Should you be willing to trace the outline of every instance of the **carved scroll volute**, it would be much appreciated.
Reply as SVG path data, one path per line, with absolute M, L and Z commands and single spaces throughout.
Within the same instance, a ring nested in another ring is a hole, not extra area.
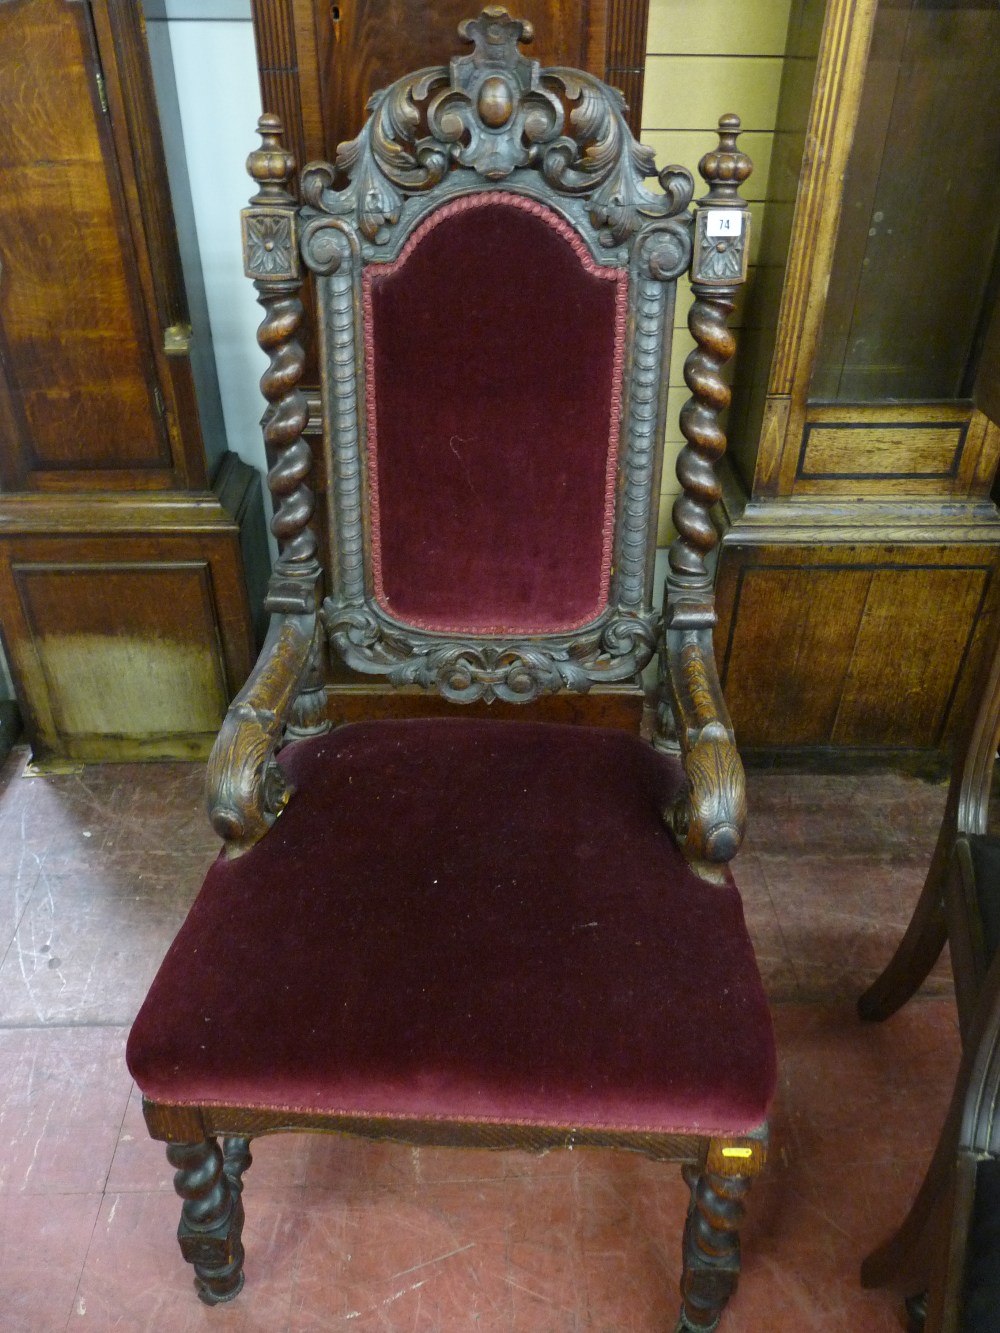
M 273 617 L 265 645 L 250 678 L 231 704 L 210 755 L 206 778 L 206 797 L 210 821 L 226 845 L 226 856 L 239 856 L 262 838 L 278 817 L 292 793 L 274 757 L 283 737 L 285 719 L 290 717 L 315 660 L 318 639 L 316 615 Z M 308 733 L 303 729 L 299 734 L 313 734 L 321 728 L 315 724 Z
M 710 513 L 721 493 L 715 469 L 727 446 L 719 418 L 730 402 L 730 392 L 719 372 L 735 351 L 735 341 L 727 325 L 740 286 L 745 282 L 749 239 L 749 212 L 737 190 L 753 171 L 750 158 L 736 147 L 741 122 L 736 115 L 724 115 L 719 122 L 719 147 L 703 156 L 698 169 L 709 186 L 708 194 L 698 202 L 691 274 L 694 299 L 688 325 L 697 345 L 685 361 L 685 380 L 693 395 L 681 410 L 680 423 L 686 443 L 677 461 L 677 475 L 683 489 L 672 510 L 677 534 L 669 553 L 667 622 L 690 628 L 714 624 L 710 574 L 705 563 L 718 538 Z
M 681 745 L 686 784 L 673 808 L 665 813 L 685 855 L 703 876 L 711 878 L 710 867 L 731 860 L 742 842 L 746 821 L 745 777 L 715 666 L 710 629 L 678 631 L 668 629 L 663 650 L 663 689 L 677 728 L 677 739 Z M 669 748 L 661 724 L 661 733 L 657 738 L 660 748 Z
M 269 407 L 264 426 L 264 438 L 272 464 L 267 477 L 275 508 L 271 526 L 279 544 L 279 556 L 273 571 L 266 601 L 268 611 L 306 614 L 316 609 L 316 591 L 320 573 L 316 538 L 311 526 L 315 500 L 308 484 L 313 459 L 302 434 L 308 418 L 306 399 L 298 387 L 304 364 L 304 352 L 296 336 L 303 317 L 296 203 L 287 187 L 295 168 L 294 158 L 282 145 L 282 125 L 277 115 L 264 114 L 257 123 L 262 146 L 250 154 L 246 166 L 259 188 L 242 214 L 245 273 L 254 281 L 265 316 L 258 330 L 257 340 L 270 359 L 260 383 Z

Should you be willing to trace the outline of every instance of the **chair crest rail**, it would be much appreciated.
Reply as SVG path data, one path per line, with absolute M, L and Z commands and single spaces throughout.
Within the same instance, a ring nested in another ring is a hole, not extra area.
M 508 179 L 521 168 L 538 172 L 553 195 L 586 200 L 591 224 L 605 248 L 625 243 L 646 220 L 683 214 L 693 195 L 693 180 L 685 169 L 670 166 L 658 175 L 664 194 L 650 192 L 642 182 L 656 173 L 652 150 L 636 142 L 625 120 L 623 95 L 589 74 L 561 68 L 544 68 L 518 51 L 518 44 L 532 40 L 532 25 L 493 5 L 459 26 L 460 35 L 474 46 L 473 53 L 405 77 L 371 97 L 367 124 L 357 138 L 340 146 L 335 167 L 312 163 L 302 174 L 302 197 L 317 210 L 353 214 L 362 234 L 371 242 L 383 243 L 400 220 L 405 199 L 437 188 L 452 168 L 466 168 L 490 182 Z M 343 190 L 333 189 L 338 173 L 346 173 L 350 183 Z

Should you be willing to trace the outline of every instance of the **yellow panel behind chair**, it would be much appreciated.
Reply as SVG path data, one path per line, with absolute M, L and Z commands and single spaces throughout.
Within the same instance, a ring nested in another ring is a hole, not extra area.
M 730 54 L 783 55 L 790 8 L 789 0 L 742 0 L 738 5 L 729 0 L 650 0 L 647 52 L 656 53 L 719 55 Z

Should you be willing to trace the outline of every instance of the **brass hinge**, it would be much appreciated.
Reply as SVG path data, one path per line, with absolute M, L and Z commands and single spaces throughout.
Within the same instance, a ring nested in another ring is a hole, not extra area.
M 109 108 L 105 77 L 101 69 L 97 68 L 95 72 L 95 80 L 101 109 L 104 114 L 108 114 Z

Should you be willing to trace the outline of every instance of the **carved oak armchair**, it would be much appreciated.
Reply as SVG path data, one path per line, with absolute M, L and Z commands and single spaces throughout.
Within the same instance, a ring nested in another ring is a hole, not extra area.
M 231 708 L 209 763 L 209 809 L 225 847 L 162 966 L 131 1033 L 128 1056 L 152 1136 L 166 1141 L 183 1205 L 178 1240 L 206 1303 L 230 1300 L 243 1286 L 242 1180 L 252 1136 L 286 1129 L 323 1130 L 421 1144 L 494 1148 L 619 1147 L 682 1163 L 693 1196 L 685 1228 L 682 1329 L 713 1329 L 737 1280 L 743 1195 L 763 1165 L 776 1062 L 769 1013 L 728 862 L 738 849 L 745 819 L 743 776 L 713 662 L 710 554 L 726 391 L 718 371 L 734 348 L 725 323 L 744 273 L 748 219 L 737 189 L 750 172 L 733 116 L 720 121 L 720 143 L 700 164 L 709 189 L 693 213 L 691 174 L 667 167 L 651 193 L 652 155 L 630 137 L 620 95 L 582 72 L 541 68 L 518 51 L 531 28 L 493 7 L 460 28 L 473 52 L 404 79 L 372 98 L 368 123 L 332 165 L 307 165 L 296 205 L 278 119 L 264 115 L 249 168 L 259 188 L 244 216 L 245 259 L 266 314 L 258 336 L 271 361 L 263 379 L 280 554 L 267 598 L 273 625 L 257 668 Z M 321 674 L 326 651 L 393 685 L 420 685 L 452 699 L 530 702 L 544 692 L 632 680 L 659 651 L 662 705 L 654 744 L 612 729 L 454 717 L 330 726 Z M 695 296 L 676 522 L 663 615 L 650 603 L 675 282 L 690 269 Z M 303 264 L 315 279 L 333 565 L 324 599 L 300 379 Z

